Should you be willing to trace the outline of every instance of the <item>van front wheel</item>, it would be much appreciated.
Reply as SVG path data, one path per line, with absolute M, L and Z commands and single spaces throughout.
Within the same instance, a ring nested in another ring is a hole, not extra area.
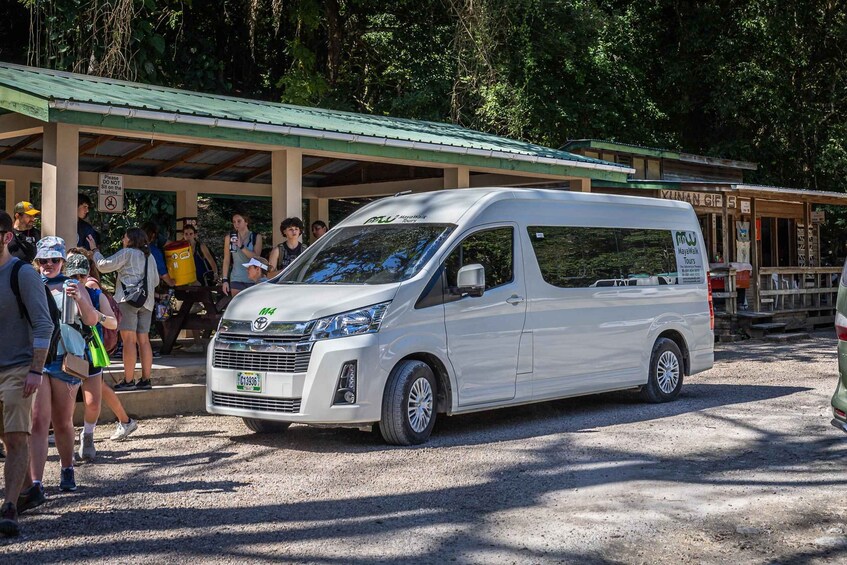
M 436 420 L 435 403 L 436 384 L 432 369 L 424 362 L 411 360 L 402 362 L 393 369 L 389 377 L 384 394 L 381 419 L 379 425 L 380 432 L 386 442 L 396 445 L 415 445 L 423 443 L 429 439 Z
M 642 387 L 642 397 L 647 401 L 653 403 L 661 403 L 673 400 L 678 396 L 683 384 L 684 363 L 680 349 L 674 341 L 666 338 L 659 338 L 654 345 L 652 352 L 649 368 L 648 383 Z
M 290 422 L 280 422 L 257 419 L 249 418 L 243 418 L 243 421 L 250 430 L 256 433 L 277 433 L 285 431 L 290 426 Z

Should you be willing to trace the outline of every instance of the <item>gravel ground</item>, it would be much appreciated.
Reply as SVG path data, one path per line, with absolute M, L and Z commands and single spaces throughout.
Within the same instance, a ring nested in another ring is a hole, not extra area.
M 295 426 L 280 436 L 255 436 L 236 418 L 197 416 L 145 421 L 129 442 L 110 442 L 111 425 L 97 428 L 98 462 L 77 467 L 77 493 L 58 493 L 58 462 L 52 450 L 47 469 L 49 503 L 22 517 L 23 536 L 0 542 L 0 562 L 150 563 L 271 561 L 325 563 L 834 563 L 847 561 L 847 510 L 845 506 L 847 436 L 829 426 L 829 401 L 836 379 L 836 343 L 831 331 L 789 345 L 752 341 L 718 346 L 715 369 L 688 379 L 677 402 L 648 406 L 628 391 L 439 420 L 431 443 L 416 449 L 387 447 L 374 435 L 356 431 Z

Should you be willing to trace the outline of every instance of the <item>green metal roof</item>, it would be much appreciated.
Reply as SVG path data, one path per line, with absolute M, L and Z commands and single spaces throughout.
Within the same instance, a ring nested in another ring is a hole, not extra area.
M 578 140 L 571 140 L 561 147 L 561 150 L 590 149 L 600 151 L 610 151 L 648 157 L 653 157 L 714 166 L 748 170 L 757 170 L 757 164 L 750 162 L 713 157 L 697 155 L 667 149 L 646 147 L 633 144 L 595 139 L 582 139 Z
M 375 156 L 547 174 L 580 176 L 609 180 L 624 180 L 631 168 L 546 147 L 468 129 L 456 125 L 305 107 L 201 93 L 85 75 L 0 63 L 0 107 L 44 121 L 218 139 L 222 141 L 243 141 L 369 156 Z

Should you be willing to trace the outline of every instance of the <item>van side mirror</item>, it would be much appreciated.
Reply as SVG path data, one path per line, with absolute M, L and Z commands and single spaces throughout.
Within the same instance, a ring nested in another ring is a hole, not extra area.
M 485 288 L 485 274 L 484 267 L 480 264 L 470 264 L 460 268 L 457 277 L 457 292 L 461 294 L 467 294 L 474 297 L 479 297 L 483 295 Z

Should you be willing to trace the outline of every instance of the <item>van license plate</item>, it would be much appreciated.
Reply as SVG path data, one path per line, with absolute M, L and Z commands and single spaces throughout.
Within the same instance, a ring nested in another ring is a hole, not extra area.
M 262 374 L 255 372 L 237 372 L 236 387 L 238 391 L 242 391 L 258 393 L 262 393 Z

